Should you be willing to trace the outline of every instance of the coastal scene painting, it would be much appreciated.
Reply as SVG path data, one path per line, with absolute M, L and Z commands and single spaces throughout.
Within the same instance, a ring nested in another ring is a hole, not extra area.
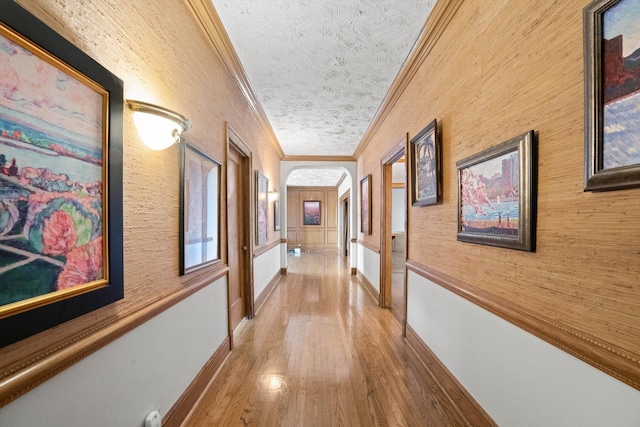
M 602 168 L 607 169 L 636 165 L 640 164 L 640 0 L 621 0 L 602 14 L 602 69 L 604 109 L 603 116 Z
M 518 238 L 519 228 L 520 207 L 519 192 L 519 156 L 517 150 L 459 170 L 460 178 L 461 219 L 460 223 L 461 231 L 467 233 L 487 235 L 497 235 Z
M 0 25 L 0 318 L 17 305 L 28 307 L 32 298 L 73 290 L 80 292 L 107 284 L 106 276 L 105 203 L 106 124 L 107 92 L 96 84 Z

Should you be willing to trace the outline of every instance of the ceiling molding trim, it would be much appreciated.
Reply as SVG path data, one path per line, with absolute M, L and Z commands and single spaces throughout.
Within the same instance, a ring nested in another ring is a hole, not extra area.
M 304 161 L 321 162 L 332 161 L 336 162 L 351 161 L 356 161 L 355 157 L 351 156 L 340 156 L 302 155 L 286 155 L 281 159 L 284 161 Z
M 344 171 L 339 180 L 336 184 L 336 187 L 340 187 L 340 186 L 344 181 L 347 177 L 347 173 L 345 172 Z
M 371 123 L 364 134 L 353 155 L 356 159 L 360 157 L 407 87 L 410 83 L 425 60 L 428 56 L 458 10 L 464 0 L 438 0 L 428 18 L 418 39 L 397 76 L 396 76 Z
M 209 41 L 222 60 L 223 63 L 233 78 L 252 111 L 269 142 L 281 159 L 285 157 L 284 153 L 265 113 L 250 83 L 242 65 L 221 21 L 210 0 L 185 0 L 195 19 L 203 31 Z

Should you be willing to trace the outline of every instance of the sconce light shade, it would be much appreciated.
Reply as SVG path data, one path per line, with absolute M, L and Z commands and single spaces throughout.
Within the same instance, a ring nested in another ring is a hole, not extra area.
M 273 190 L 268 192 L 268 197 L 269 201 L 279 200 L 279 192 L 275 190 Z
M 181 133 L 187 131 L 191 128 L 191 122 L 183 116 L 170 110 L 144 102 L 132 100 L 126 100 L 127 103 L 133 112 L 133 117 L 135 125 L 142 140 L 148 147 L 154 150 L 161 150 L 179 142 Z

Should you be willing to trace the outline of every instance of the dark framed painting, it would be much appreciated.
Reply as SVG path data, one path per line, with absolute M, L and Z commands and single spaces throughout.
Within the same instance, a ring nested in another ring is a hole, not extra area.
M 214 263 L 220 260 L 220 178 L 221 168 L 219 163 L 187 143 L 182 143 L 181 181 L 180 238 L 180 271 L 181 275 Z
M 535 213 L 536 209 L 535 188 L 535 169 L 534 132 L 530 131 L 505 142 L 457 162 L 458 194 L 458 228 L 457 239 L 461 241 L 529 251 L 535 251 Z
M 280 209 L 279 200 L 274 200 L 274 231 L 278 231 L 281 229 L 280 222 Z
M 371 173 L 364 178 L 360 182 L 360 188 L 361 228 L 361 232 L 368 235 L 372 234 L 372 219 L 371 200 L 372 196 L 371 179 Z
M 0 63 L 3 69 L 0 79 L 0 285 L 0 346 L 7 345 L 109 304 L 123 297 L 122 170 L 123 85 L 121 80 L 12 1 L 0 0 Z
M 256 240 L 258 246 L 265 244 L 268 240 L 268 185 L 269 181 L 268 178 L 259 171 L 256 171 Z
M 321 225 L 321 202 L 316 200 L 307 200 L 303 202 L 303 225 Z
M 637 30 L 640 26 L 640 3 L 636 0 L 599 0 L 591 3 L 583 11 L 585 72 L 585 191 L 608 191 L 640 187 L 640 59 L 640 39 L 637 35 Z
M 413 138 L 409 141 L 409 159 L 411 190 L 411 200 L 412 206 L 422 206 L 438 204 L 442 202 L 442 155 L 441 140 L 436 119 L 421 131 Z

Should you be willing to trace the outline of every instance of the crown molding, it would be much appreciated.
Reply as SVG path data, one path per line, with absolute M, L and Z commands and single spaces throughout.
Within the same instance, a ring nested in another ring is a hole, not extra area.
M 352 162 L 356 161 L 356 158 L 352 156 L 333 156 L 311 155 L 286 155 L 281 159 L 284 161 L 300 161 L 323 162 L 343 162 L 347 161 Z
M 209 41 L 222 60 L 223 63 L 234 80 L 247 102 L 252 113 L 253 113 L 269 142 L 282 160 L 284 153 L 265 113 L 250 83 L 243 67 L 220 19 L 212 4 L 211 0 L 185 0 L 196 21 L 203 31 Z
M 397 76 L 391 85 L 374 118 L 365 132 L 353 155 L 356 158 L 360 157 L 407 87 L 449 24 L 464 0 L 438 0 L 428 18 L 418 39 Z

